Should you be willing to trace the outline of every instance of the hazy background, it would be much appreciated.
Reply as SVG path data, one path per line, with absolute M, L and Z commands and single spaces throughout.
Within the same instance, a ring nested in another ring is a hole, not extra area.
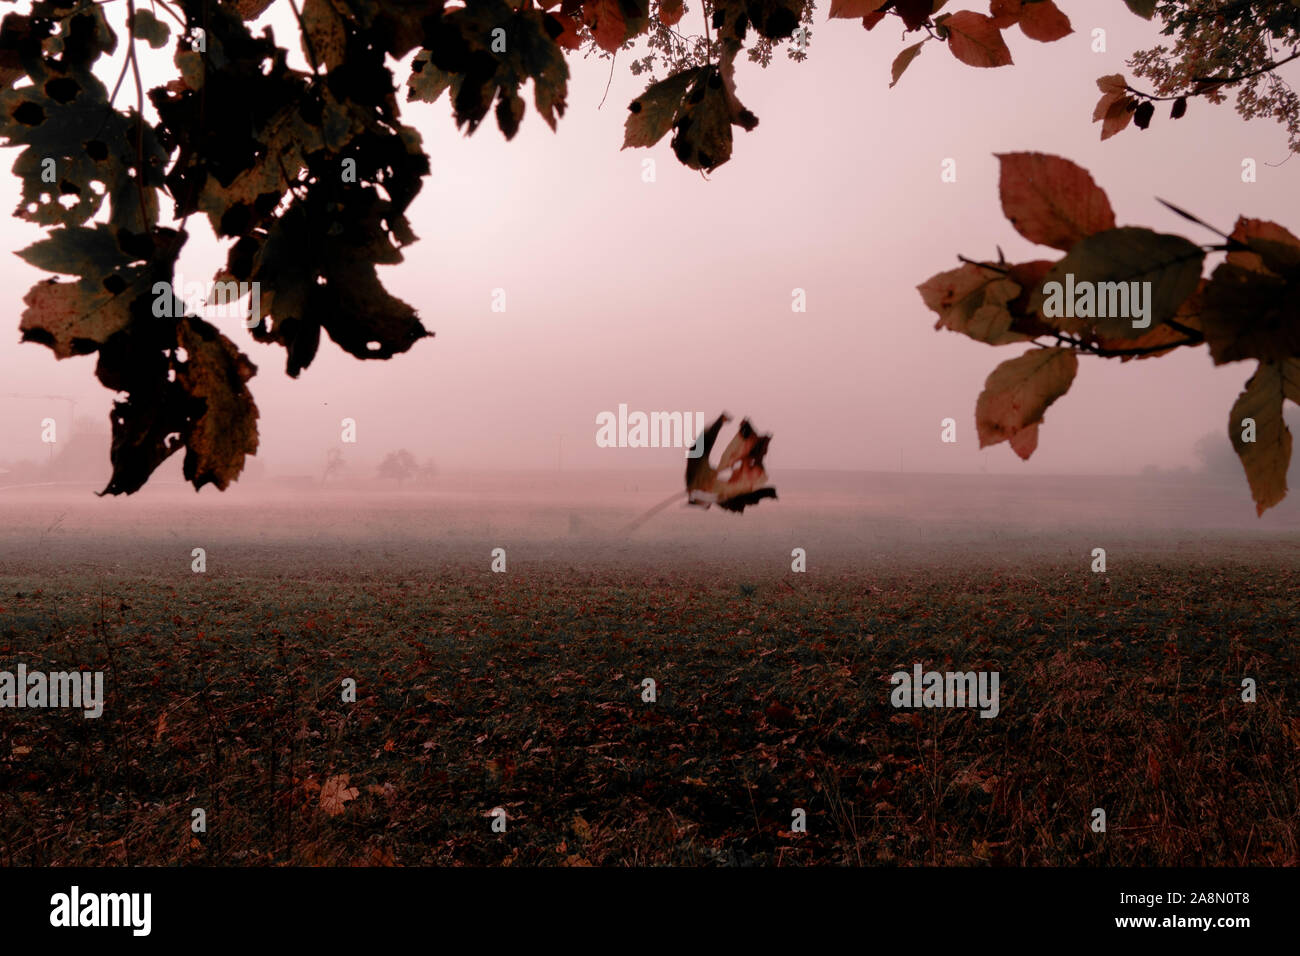
M 1012 261 L 1050 253 L 1021 240 L 999 211 L 995 151 L 1036 150 L 1064 155 L 1089 169 L 1110 197 L 1119 221 L 1208 239 L 1154 201 L 1159 195 L 1226 229 L 1240 213 L 1300 227 L 1300 164 L 1287 162 L 1284 131 L 1271 122 L 1244 123 L 1231 108 L 1194 102 L 1181 122 L 1160 111 L 1148 132 L 1129 129 L 1103 144 L 1091 119 L 1098 75 L 1126 71 L 1124 59 L 1160 38 L 1118 0 L 1060 0 L 1076 31 L 1061 42 L 1041 45 L 1009 29 L 1014 68 L 973 70 L 931 42 L 892 91 L 888 66 L 905 41 L 892 23 L 866 33 L 857 21 L 826 21 L 827 3 L 817 13 L 807 63 L 739 64 L 738 95 L 762 122 L 752 134 L 737 130 L 733 159 L 707 178 L 678 165 L 665 138 L 654 150 L 620 150 L 627 104 L 647 83 L 627 71 L 629 60 L 572 59 L 568 109 L 555 135 L 530 108 L 516 141 L 507 144 L 490 119 L 471 139 L 456 130 L 447 102 L 404 104 L 404 117 L 423 134 L 433 170 L 408 215 L 419 238 L 402 265 L 381 270 L 388 288 L 414 305 L 436 337 L 389 361 L 356 361 L 326 339 L 314 364 L 295 381 L 284 376 L 284 350 L 254 342 L 236 319 L 218 322 L 260 369 L 251 384 L 260 412 L 261 449 L 255 475 L 320 475 L 328 448 L 340 448 L 359 476 L 388 452 L 403 447 L 447 473 L 465 469 L 561 470 L 578 483 L 595 470 L 657 469 L 671 492 L 681 469 L 681 451 L 599 449 L 594 416 L 605 409 L 730 411 L 775 434 L 767 465 L 775 480 L 797 468 L 1085 476 L 1202 467 L 1196 443 L 1209 433 L 1227 456 L 1226 417 L 1252 368 L 1244 362 L 1215 370 L 1204 349 L 1130 364 L 1084 358 L 1073 390 L 1049 410 L 1034 459 L 1022 463 L 1005 444 L 979 451 L 972 411 L 986 374 L 1020 347 L 995 349 L 936 330 L 914 286 L 966 256 L 992 257 L 999 243 Z M 87 466 L 106 481 L 109 393 L 93 379 L 93 356 L 57 361 L 45 346 L 18 343 L 17 323 L 26 289 L 48 275 L 2 254 L 0 286 L 9 333 L 0 349 L 0 463 L 50 459 L 39 421 L 55 417 L 65 442 L 79 425 Z M 178 269 L 190 280 L 209 278 L 226 254 L 199 215 Z M 0 247 L 12 252 L 41 237 L 41 230 L 7 217 L 0 228 Z M 276 3 L 267 16 L 282 44 L 296 33 L 287 4 Z M 152 86 L 166 76 L 170 56 L 146 51 Z M 0 174 L 0 208 L 17 205 L 18 183 Z M 1248 490 L 1237 468 L 1234 504 L 1254 521 Z M 358 421 L 358 444 L 340 445 L 340 418 Z M 958 420 L 958 444 L 940 443 L 940 420 Z M 1258 161 L 1258 183 L 1240 182 L 1242 158 Z M 940 182 L 941 161 L 957 160 L 957 183 Z M 793 288 L 806 289 L 808 312 L 791 313 Z M 1095 26 L 1107 30 L 1107 53 L 1090 51 Z M 507 312 L 490 312 L 491 291 L 506 289 Z M 645 157 L 657 160 L 657 182 L 640 179 Z M 111 84 L 123 57 L 121 48 L 102 68 Z M 178 477 L 180 454 L 158 476 Z

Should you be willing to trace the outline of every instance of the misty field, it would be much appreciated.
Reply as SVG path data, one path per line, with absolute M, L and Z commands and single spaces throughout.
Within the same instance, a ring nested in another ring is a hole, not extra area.
M 1300 660 L 1295 641 L 1300 539 L 1294 508 L 1257 525 L 1237 489 L 1150 485 L 1127 479 L 1040 483 L 965 477 L 959 508 L 954 477 L 805 475 L 778 484 L 783 498 L 740 516 L 673 508 L 632 534 L 624 526 L 665 492 L 639 477 L 476 482 L 434 493 L 324 493 L 305 488 L 202 496 L 161 488 L 122 502 L 38 489 L 0 493 L 0 668 L 104 669 L 109 697 L 99 720 L 62 710 L 10 709 L 0 714 L 0 864 L 47 864 L 1098 865 L 1295 865 L 1300 862 Z M 923 668 L 1001 673 L 1000 713 L 987 720 L 971 709 L 894 709 L 889 674 Z M 805 548 L 808 572 L 791 571 L 791 549 Z M 506 572 L 489 570 L 494 547 L 507 550 Z M 1091 572 L 1095 547 L 1107 549 L 1107 572 Z M 192 548 L 206 549 L 205 573 L 192 572 Z M 1256 680 L 1258 701 L 1242 702 L 1244 677 Z M 493 808 L 506 810 L 507 832 L 492 832 Z M 1094 807 L 1106 810 L 1106 833 L 1090 829 Z M 193 809 L 206 811 L 206 833 L 191 832 Z M 792 832 L 794 808 L 806 811 L 807 832 Z M 356 703 L 341 699 L 347 678 L 356 680 Z M 644 679 L 655 680 L 656 700 L 643 701 Z

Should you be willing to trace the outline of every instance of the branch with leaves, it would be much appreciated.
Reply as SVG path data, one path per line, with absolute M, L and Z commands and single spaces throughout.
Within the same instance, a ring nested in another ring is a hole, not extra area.
M 962 261 L 961 267 L 933 276 L 917 288 L 925 304 L 939 316 L 936 325 L 992 346 L 1026 342 L 1034 346 L 1021 356 L 1001 363 L 990 375 L 976 404 L 976 425 L 981 447 L 1006 441 L 1025 460 L 1036 450 L 1045 411 L 1073 384 L 1080 354 L 1131 361 L 1155 358 L 1182 349 L 1206 346 L 1215 365 L 1251 359 L 1257 367 L 1229 414 L 1229 438 L 1241 461 L 1259 514 L 1284 499 L 1292 439 L 1283 419 L 1283 401 L 1300 404 L 1300 240 L 1279 224 L 1241 217 L 1229 234 L 1166 202 L 1181 217 L 1218 234 L 1219 240 L 1203 244 L 1140 227 L 1118 227 L 1108 198 L 1086 170 L 1063 158 L 1037 153 L 1000 154 L 1000 198 L 1004 214 L 1023 238 L 1065 253 L 1061 259 L 1019 263 Z M 1064 288 L 1086 291 L 1088 308 L 1056 308 L 1051 301 Z M 1136 321 L 1128 290 L 1136 282 L 1147 291 L 1142 321 Z M 1225 260 L 1203 279 L 1203 262 L 1209 252 L 1226 252 Z M 1100 307 L 1103 290 L 1112 302 L 1130 304 L 1120 308 Z

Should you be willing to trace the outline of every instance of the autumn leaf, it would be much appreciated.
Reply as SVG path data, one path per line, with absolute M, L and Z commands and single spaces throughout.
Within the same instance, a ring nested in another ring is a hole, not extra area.
M 1125 77 L 1121 74 L 1114 74 L 1099 78 L 1096 83 L 1103 94 L 1094 109 L 1093 122 L 1101 121 L 1103 125 L 1101 135 L 1103 141 L 1114 135 L 1127 126 L 1133 117 L 1133 110 L 1128 109 L 1134 98 L 1129 94 Z
M 210 482 L 222 491 L 241 474 L 247 455 L 255 454 L 258 447 L 257 419 L 259 414 L 245 383 L 256 373 L 256 367 L 223 335 L 209 324 L 195 317 L 187 317 L 177 321 L 177 345 L 187 357 L 177 365 L 176 382 L 190 395 L 202 403 L 202 411 L 193 422 L 186 439 L 187 451 L 183 465 L 184 477 L 198 489 Z
M 1029 336 L 1011 331 L 1013 316 L 1006 305 L 1020 295 L 1022 287 L 1001 272 L 965 262 L 960 268 L 935 275 L 917 287 L 926 305 L 939 316 L 934 328 L 944 328 L 967 335 L 975 340 L 995 345 L 1027 340 Z
M 948 43 L 953 55 L 962 62 L 975 67 L 990 68 L 1010 65 L 1014 62 L 1000 31 L 991 17 L 971 11 L 961 11 L 943 19 L 942 26 L 949 31 Z
M 884 6 L 890 0 L 832 0 L 828 18 L 860 19 Z
M 1031 308 L 1047 322 L 1065 331 L 1095 330 L 1099 336 L 1128 339 L 1140 337 L 1152 326 L 1166 322 L 1198 288 L 1205 253 L 1195 244 L 1180 236 L 1163 234 L 1139 227 L 1123 227 L 1099 232 L 1080 240 L 1049 272 L 1031 300 Z M 1149 295 L 1145 294 L 1149 325 L 1140 328 L 1133 327 L 1133 308 L 1116 310 L 1127 314 L 1087 317 L 1050 317 L 1044 314 L 1045 285 L 1059 282 L 1063 288 L 1068 282 L 1077 288 L 1082 283 L 1091 283 L 1099 302 L 1102 294 L 1098 287 L 1105 283 L 1150 282 Z
M 1267 221 L 1239 217 L 1230 238 L 1236 246 L 1213 272 L 1203 294 L 1202 327 L 1215 365 L 1251 358 L 1266 362 L 1279 362 L 1300 354 L 1300 240 L 1282 226 Z
M 997 154 L 1000 164 L 1000 197 L 1004 213 L 1018 232 L 1029 240 L 1068 252 L 1078 241 L 1099 232 L 1115 227 L 1115 217 L 1107 196 L 1085 169 L 1061 157 L 1042 153 L 1022 152 Z
M 345 803 L 357 797 L 359 792 L 357 788 L 348 786 L 350 774 L 341 774 L 327 779 L 321 787 L 319 802 L 320 809 L 329 816 L 334 817 L 340 815 L 345 812 Z
M 1023 458 L 1028 458 L 1037 444 L 1036 426 L 1042 421 L 1045 410 L 1058 398 L 1067 392 L 1077 372 L 1078 360 L 1073 349 L 1052 347 L 1032 349 L 1020 357 L 1003 362 L 988 376 L 976 407 L 976 422 L 981 448 L 1011 439 L 1015 451 Z M 1018 439 L 1018 434 L 1031 429 L 1030 434 Z
M 1281 501 L 1287 493 L 1286 477 L 1292 450 L 1292 437 L 1283 417 L 1284 398 L 1300 405 L 1300 359 L 1293 358 L 1280 362 L 1261 362 L 1233 405 L 1228 423 L 1230 439 L 1246 473 L 1258 515 Z M 1253 421 L 1253 436 L 1248 427 Z
M 891 89 L 898 81 L 904 72 L 919 53 L 925 41 L 923 40 L 904 49 L 895 58 L 891 66 Z
M 684 13 L 683 0 L 662 0 L 658 5 L 658 18 L 665 26 L 672 26 L 679 22 Z
M 758 435 L 747 418 L 742 421 L 738 430 L 724 450 L 716 470 L 708 460 L 722 426 L 732 419 L 723 412 L 698 439 L 687 460 L 685 477 L 689 503 L 707 508 L 714 504 L 731 511 L 739 512 L 765 498 L 777 498 L 775 487 L 766 487 L 767 477 L 763 463 L 772 435 Z
M 617 52 L 624 43 L 643 32 L 649 24 L 647 0 L 587 0 L 582 5 L 583 17 L 598 45 L 608 52 Z
M 733 140 L 731 126 L 737 125 L 749 132 L 758 125 L 758 119 L 735 97 L 734 60 L 740 48 L 738 41 L 728 40 L 723 42 L 723 52 L 717 67 L 702 67 L 693 82 L 683 104 L 673 123 L 674 134 L 671 145 L 679 161 L 691 168 L 709 171 L 728 161 L 731 155 Z
M 313 67 L 324 66 L 331 71 L 343 63 L 346 46 L 347 36 L 342 18 L 329 0 L 304 0 L 301 10 L 303 25 L 302 44 L 304 55 Z
M 688 91 L 700 75 L 702 68 L 691 68 L 672 75 L 661 81 L 652 84 L 629 105 L 629 115 L 625 122 L 625 136 L 623 148 L 652 146 L 671 130 Z
M 1022 4 L 1018 24 L 1025 36 L 1040 42 L 1051 42 L 1061 39 L 1073 32 L 1070 20 L 1055 4 L 1052 0 L 1037 0 L 1037 2 L 1026 2 Z

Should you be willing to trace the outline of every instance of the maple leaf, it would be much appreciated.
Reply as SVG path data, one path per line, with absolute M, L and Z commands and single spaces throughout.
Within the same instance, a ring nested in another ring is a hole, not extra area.
M 729 511 L 739 512 L 765 498 L 776 498 L 776 488 L 766 487 L 767 477 L 763 463 L 772 435 L 758 435 L 747 418 L 742 421 L 737 432 L 725 448 L 716 468 L 710 465 L 709 458 L 722 426 L 732 419 L 724 412 L 701 435 L 687 460 L 685 477 L 689 503 L 707 508 L 714 503 Z
M 1023 152 L 997 154 L 1000 164 L 1000 198 L 1004 213 L 1017 231 L 1028 240 L 1068 252 L 1076 242 L 1094 234 L 1115 227 L 1115 217 L 1107 196 L 1085 169 L 1062 157 L 1041 153 Z
M 337 816 L 345 812 L 345 803 L 357 797 L 359 792 L 357 788 L 348 786 L 350 778 L 348 773 L 327 778 L 321 788 L 319 803 L 321 810 L 331 817 Z
M 1010 439 L 1014 450 L 1025 460 L 1037 446 L 1037 425 L 1042 421 L 1045 410 L 1058 398 L 1067 392 L 1077 372 L 1078 358 L 1072 349 L 1054 348 L 1034 348 L 1020 357 L 1003 362 L 988 376 L 976 407 L 976 423 L 981 448 Z

